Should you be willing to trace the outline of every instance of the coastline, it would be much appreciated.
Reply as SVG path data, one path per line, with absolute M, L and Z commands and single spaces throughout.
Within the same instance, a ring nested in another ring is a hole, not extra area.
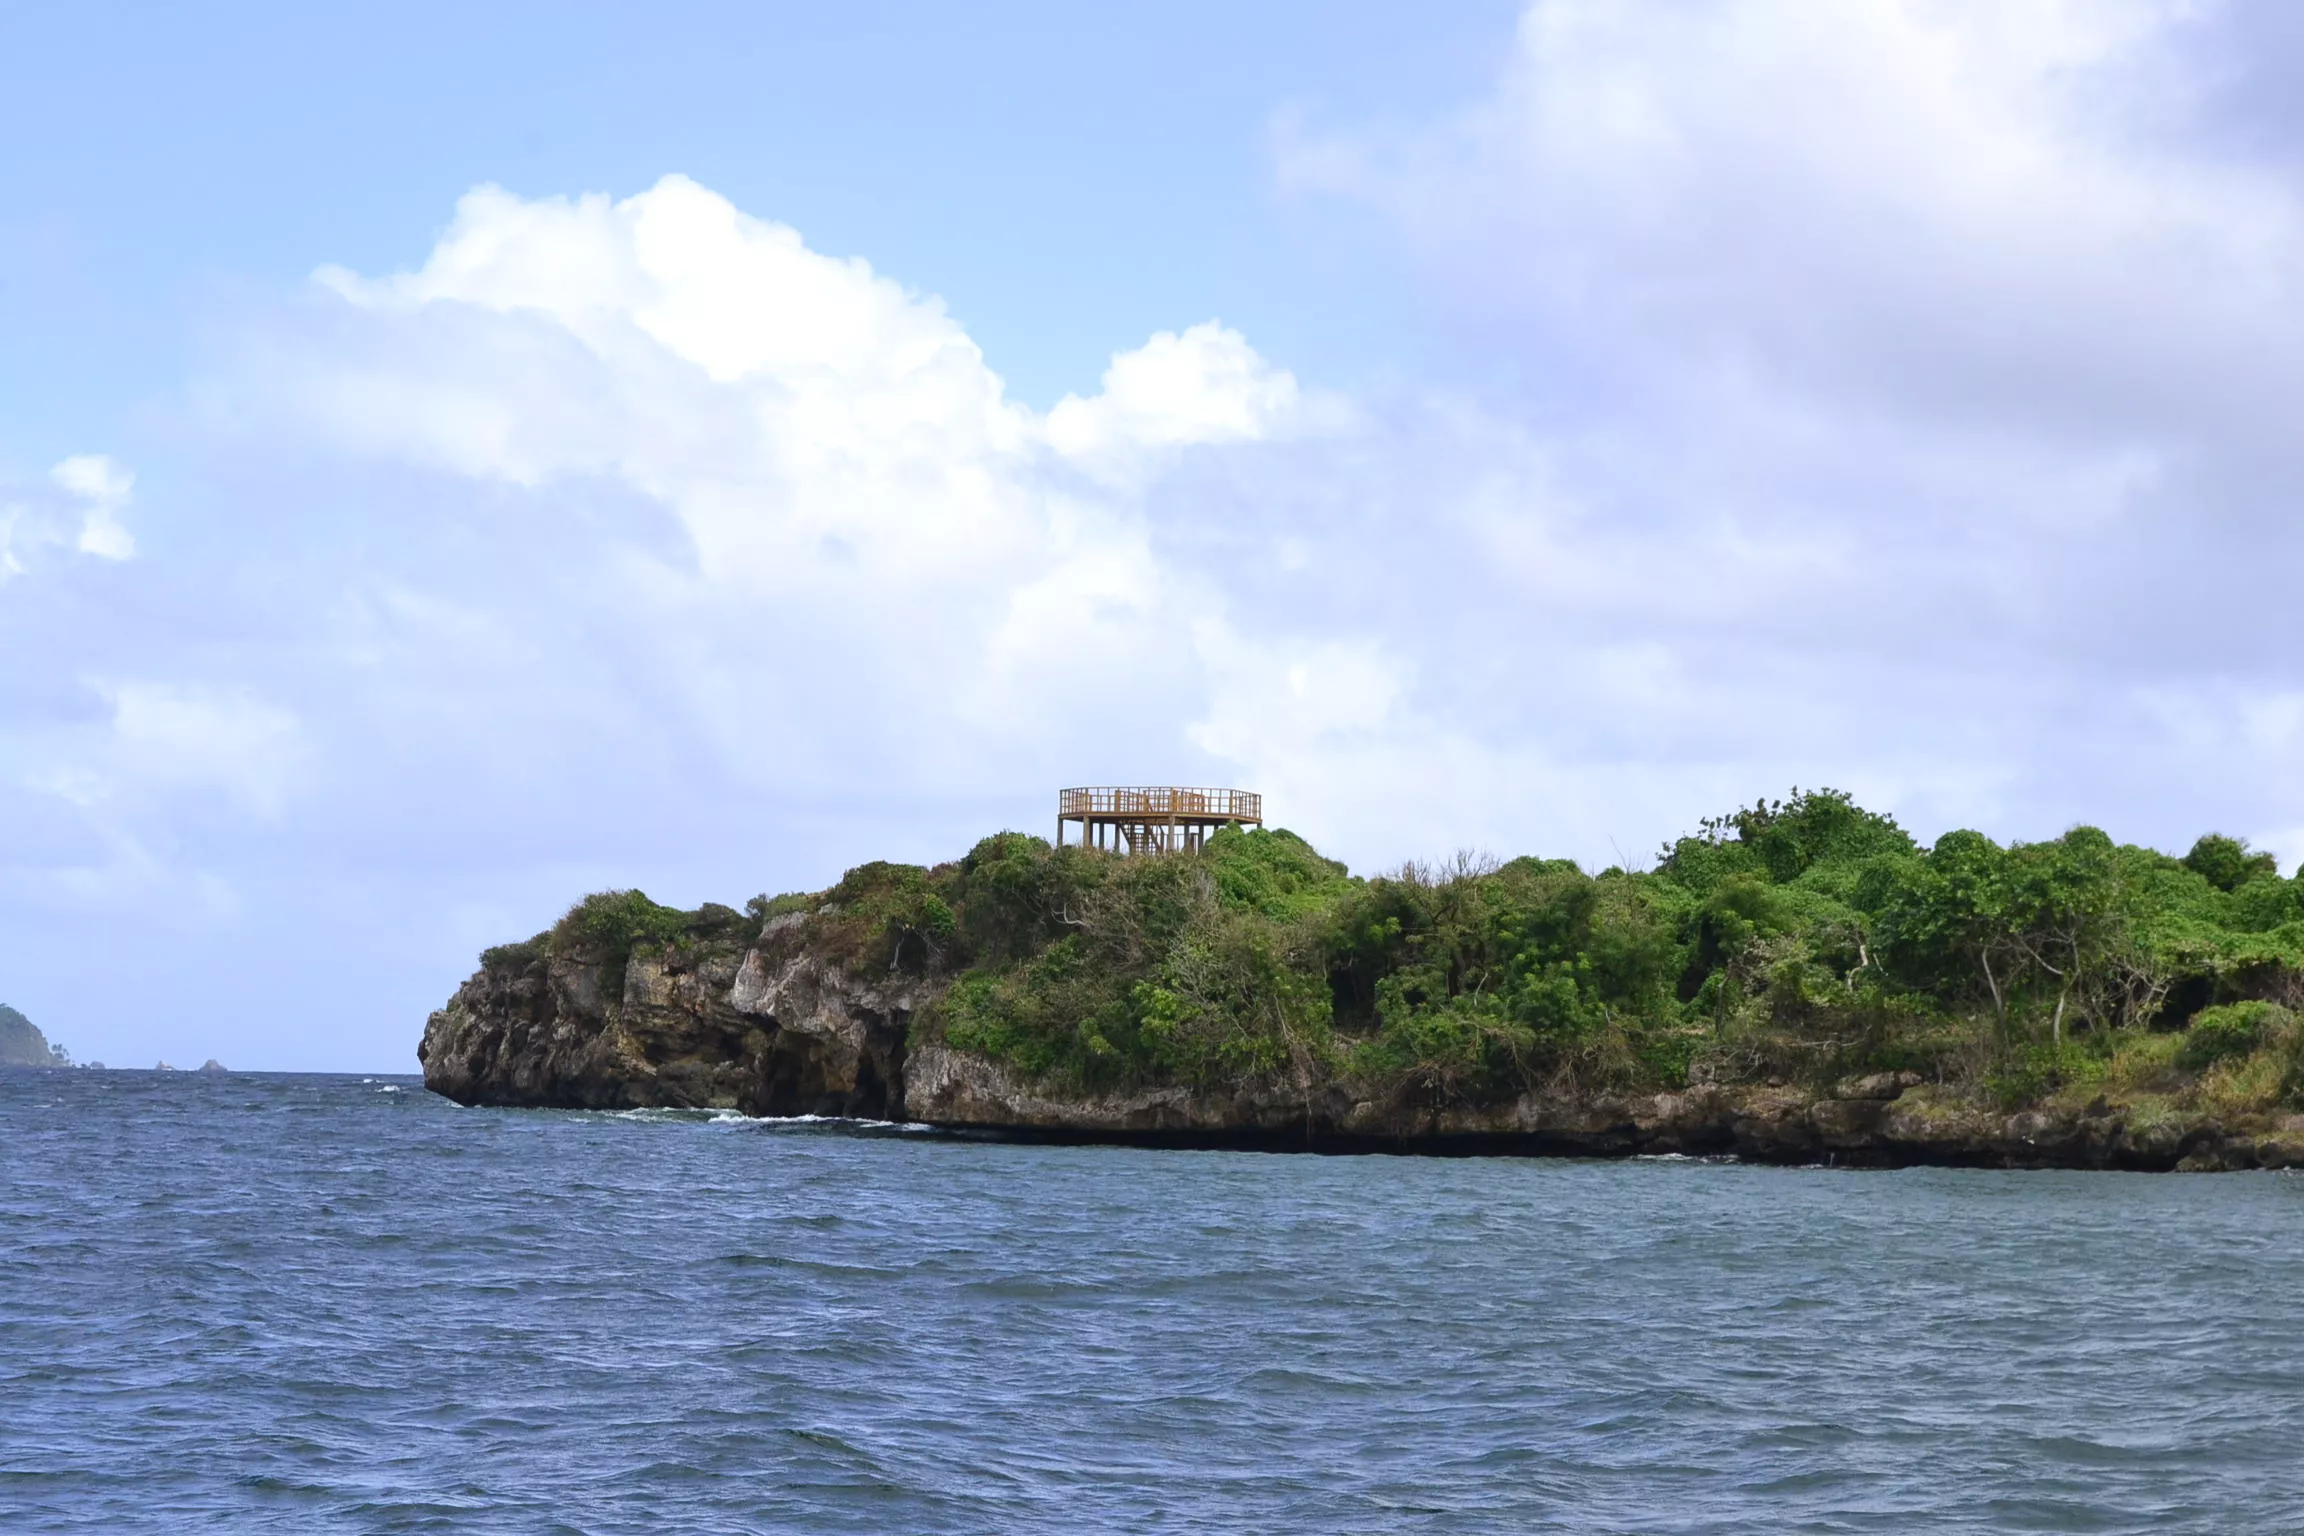
M 1333 1153 L 1598 1157 L 1693 1155 L 1768 1164 L 2210 1171 L 2304 1167 L 2304 1113 L 2229 1119 L 2202 1112 L 2145 1114 L 2100 1095 L 2005 1106 L 1969 1087 L 1929 1081 L 1912 1072 L 1880 1072 L 1819 1083 L 1694 1083 L 1645 1092 L 1554 1084 L 1506 1096 L 1444 1095 L 1409 1081 L 1374 1082 L 1310 1064 L 1221 1083 L 1141 1083 L 1091 1087 L 958 1049 L 921 1028 L 954 981 L 936 970 L 856 975 L 803 919 L 769 918 L 755 935 L 723 907 L 705 911 L 694 934 L 624 952 L 578 939 L 498 949 L 429 1022 L 418 1052 L 427 1088 L 462 1104 L 551 1108 L 725 1110 L 762 1117 L 818 1116 L 899 1122 L 1023 1141 Z

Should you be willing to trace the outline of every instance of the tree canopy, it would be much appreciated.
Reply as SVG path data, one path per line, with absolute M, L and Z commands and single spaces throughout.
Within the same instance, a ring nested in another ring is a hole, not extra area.
M 2304 894 L 2241 839 L 2210 834 L 2179 859 L 2080 826 L 2046 842 L 2002 844 L 1975 830 L 1950 831 L 1928 848 L 1842 792 L 1817 789 L 1732 811 L 1662 849 L 1650 870 L 1589 873 L 1566 859 L 1460 860 L 1357 878 L 1287 831 L 1223 831 L 1198 852 L 1129 859 L 1004 832 L 935 870 L 868 865 L 843 881 L 844 911 L 871 913 L 859 964 L 942 966 L 957 978 L 918 1028 L 959 1047 L 1089 1083 L 1216 1080 L 1254 1073 L 1340 1074 L 1404 1090 L 1477 1095 L 1516 1093 L 1560 1079 L 1651 1087 L 1901 1069 L 2018 1098 L 2127 1074 L 2140 1083 L 2255 1064 L 2258 1098 L 2297 1094 L 2295 1010 L 2304 1002 Z M 2211 1052 L 2180 1045 L 2195 1019 L 2226 1043 Z
M 1485 1098 L 1556 1087 L 1660 1091 L 1709 1082 L 1809 1082 L 1896 1070 L 2014 1105 L 2058 1094 L 2116 1094 L 2238 1113 L 2304 1106 L 2304 887 L 2239 838 L 2209 833 L 2178 858 L 2082 826 L 2031 844 L 1955 829 L 1924 848 L 1893 820 L 1825 788 L 1727 812 L 1661 849 L 1649 869 L 1588 872 L 1567 859 L 1469 857 L 1360 878 L 1286 830 L 1225 829 L 1196 850 L 1134 858 L 1003 831 L 942 866 L 866 863 L 828 890 L 679 913 L 630 890 L 587 897 L 551 932 L 483 957 L 494 966 L 576 949 L 606 967 L 612 994 L 635 946 L 688 946 L 794 928 L 826 961 L 868 974 L 908 973 L 934 983 L 912 1025 L 915 1044 L 940 1043 L 1087 1088 L 1286 1079 L 1382 1093 Z

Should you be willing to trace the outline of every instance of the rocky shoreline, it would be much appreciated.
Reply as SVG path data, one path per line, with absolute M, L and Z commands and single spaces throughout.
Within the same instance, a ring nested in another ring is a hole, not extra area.
M 418 1052 L 428 1088 L 465 1105 L 585 1108 L 718 1108 L 765 1116 L 825 1115 L 914 1122 L 952 1131 L 1028 1139 L 1198 1148 L 1588 1157 L 1682 1154 L 1781 1164 L 2210 1171 L 2304 1167 L 2304 1115 L 2240 1127 L 2197 1116 L 2160 1116 L 2144 1123 L 2101 1097 L 2082 1105 L 2044 1104 L 2015 1112 L 1907 1073 L 1877 1073 L 1820 1087 L 1777 1083 L 1709 1084 L 1647 1095 L 1549 1090 L 1482 1104 L 1404 1091 L 1375 1095 L 1307 1073 L 1214 1089 L 1170 1085 L 1100 1092 L 1029 1080 L 1006 1064 L 935 1043 L 913 1045 L 910 1024 L 945 984 L 931 973 L 862 978 L 810 947 L 802 918 L 776 917 L 750 938 L 737 914 L 721 908 L 730 932 L 616 955 L 582 944 L 512 946 L 489 959 L 429 1021 Z

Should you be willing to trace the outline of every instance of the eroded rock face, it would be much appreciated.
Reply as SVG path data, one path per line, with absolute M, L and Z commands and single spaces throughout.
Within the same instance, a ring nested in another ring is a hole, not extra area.
M 915 1051 L 907 1064 L 904 1105 L 914 1121 L 946 1127 L 1014 1131 L 1120 1140 L 1171 1140 L 1182 1144 L 1317 1145 L 1333 1137 L 1344 1102 L 1336 1092 L 1271 1083 L 1212 1090 L 1172 1085 L 1111 1092 L 1069 1091 L 1031 1082 L 1003 1064 L 934 1044 Z
M 911 1021 L 945 982 L 907 972 L 860 978 L 803 943 L 804 924 L 779 919 L 750 943 L 715 939 L 633 955 L 622 967 L 580 949 L 484 966 L 429 1021 L 419 1052 L 428 1087 L 462 1103 L 596 1108 L 719 1107 L 756 1115 L 881 1118 L 1014 1135 L 1166 1145 L 1603 1156 L 1683 1154 L 1776 1163 L 2211 1170 L 2304 1167 L 2304 1115 L 2243 1134 L 2197 1120 L 2136 1125 L 2104 1103 L 2003 1113 L 1900 1072 L 1845 1079 L 1823 1091 L 1778 1085 L 1702 1085 L 1655 1095 L 1541 1092 L 1489 1104 L 1439 1100 L 1402 1089 L 1386 1094 L 1323 1078 L 1097 1091 L 1028 1080 L 1008 1066 L 934 1043 L 907 1050 Z
M 1334 1089 L 1201 1092 L 1175 1087 L 1102 1094 L 1069 1093 L 1025 1081 L 1003 1065 L 934 1045 L 913 1053 L 905 1098 L 912 1118 L 936 1125 L 1070 1138 L 1169 1144 L 1615 1157 L 1635 1155 L 1727 1156 L 1754 1162 L 1881 1167 L 1922 1165 L 2208 1171 L 2221 1169 L 2304 1167 L 2304 1115 L 2268 1135 L 2230 1135 L 2211 1125 L 2136 1129 L 2094 1104 L 2085 1109 L 1998 1114 L 1921 1085 L 1912 1074 L 1882 1074 L 1839 1084 L 1827 1095 L 1790 1087 L 1704 1085 L 1651 1096 L 1529 1094 L 1498 1104 L 1439 1104 L 1352 1098 Z
M 903 1118 L 904 1045 L 911 1017 L 922 1002 L 920 980 L 899 976 L 880 983 L 860 981 L 796 945 L 766 943 L 745 953 L 729 992 L 729 1007 L 764 1030 L 764 1045 L 754 1064 L 754 1093 L 744 1106 L 753 1113 L 835 1115 L 881 1119 Z
M 709 943 L 634 954 L 621 969 L 583 950 L 483 968 L 429 1022 L 418 1053 L 428 1087 L 461 1103 L 600 1108 L 725 1108 L 756 1115 L 833 1115 L 888 1119 L 900 1113 L 903 1042 L 917 1000 L 911 987 L 861 984 L 827 968 L 787 931 L 765 933 L 756 947 Z

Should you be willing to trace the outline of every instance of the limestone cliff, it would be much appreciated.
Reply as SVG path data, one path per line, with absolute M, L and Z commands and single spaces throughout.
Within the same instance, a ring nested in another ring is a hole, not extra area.
M 418 1052 L 428 1087 L 462 1103 L 517 1106 L 725 1108 L 760 1116 L 819 1115 L 898 1120 L 1031 1138 L 1278 1149 L 1608 1156 L 1671 1154 L 1731 1156 L 1763 1162 L 2206 1170 L 2304 1166 L 2304 1115 L 2241 1131 L 2198 1116 L 2140 1122 L 2105 1101 L 2005 1112 L 1974 1096 L 1900 1071 L 1814 1086 L 1702 1084 L 1667 1093 L 1550 1090 L 1483 1103 L 1397 1088 L 1388 1092 L 1309 1070 L 1283 1071 L 1216 1088 L 1168 1084 L 1099 1090 L 1043 1079 L 931 1038 L 912 1044 L 913 1022 L 951 980 L 933 968 L 862 975 L 813 938 L 798 914 L 768 919 L 753 936 L 739 924 L 626 953 L 567 939 L 497 950 L 429 1022 Z
M 825 1115 L 884 1118 L 900 1113 L 904 1041 L 920 983 L 900 976 L 881 986 L 854 981 L 807 946 L 798 918 L 774 919 L 749 943 L 707 933 L 690 942 L 616 953 L 608 946 L 581 941 L 515 946 L 496 952 L 430 1020 L 418 1052 L 428 1087 L 462 1103 L 594 1108 L 672 1107 L 727 1108 L 755 1115 Z
M 2107 1104 L 2002 1113 L 1903 1074 L 1884 1074 L 1821 1088 L 1707 1085 L 1665 1094 L 1529 1094 L 1496 1104 L 1353 1100 L 1341 1094 L 1150 1089 L 1127 1093 L 1067 1093 L 1033 1085 L 996 1063 L 930 1046 L 912 1055 L 906 1102 L 911 1118 L 929 1124 L 1059 1139 L 1326 1151 L 1415 1151 L 1445 1154 L 1616 1156 L 1659 1155 L 1723 1156 L 1758 1162 L 1876 1167 L 1924 1165 L 2210 1171 L 2304 1167 L 2304 1115 L 2257 1134 L 2234 1133 L 2206 1120 L 2137 1126 Z

